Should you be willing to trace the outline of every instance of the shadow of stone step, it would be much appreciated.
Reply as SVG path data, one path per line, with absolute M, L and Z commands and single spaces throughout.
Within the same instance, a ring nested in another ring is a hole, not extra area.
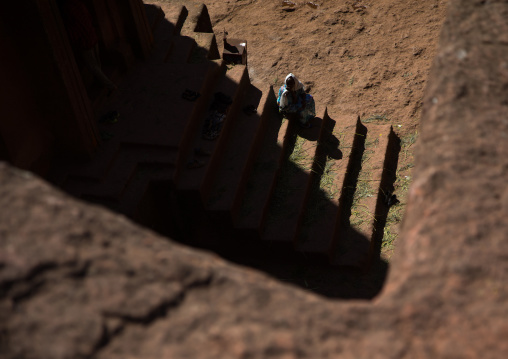
M 181 32 L 182 34 L 187 35 L 193 32 L 209 33 L 213 33 L 213 29 L 211 21 L 207 7 L 204 3 L 196 2 L 183 1 L 186 7 L 188 11 L 188 15 L 182 27 Z M 178 0 L 181 2 L 183 0 Z
M 310 198 L 302 213 L 295 246 L 296 250 L 305 253 L 307 257 L 316 257 L 321 260 L 329 262 L 333 243 L 335 225 L 340 219 L 340 205 L 344 203 L 345 190 L 348 183 L 352 183 L 356 180 L 350 177 L 353 175 L 352 166 L 355 155 L 364 140 L 362 133 L 360 120 L 356 114 L 336 121 L 330 119 L 328 127 L 318 148 L 316 174 L 312 184 Z
M 200 62 L 206 59 L 211 60 L 220 58 L 217 44 L 206 5 L 200 3 L 184 2 L 183 6 L 181 1 L 167 4 L 161 5 L 163 9 L 171 19 L 177 19 L 177 35 L 173 40 L 173 45 L 167 55 L 165 61 L 169 63 L 183 63 L 187 62 L 196 63 Z M 185 9 L 183 12 L 181 8 Z
M 262 122 L 268 116 L 263 116 L 263 111 L 269 100 L 271 91 L 262 92 L 251 84 L 242 103 L 242 110 L 234 120 L 233 127 L 227 144 L 224 150 L 224 155 L 220 158 L 217 171 L 215 177 L 209 181 L 210 194 L 206 200 L 206 209 L 215 213 L 220 213 L 223 217 L 231 211 L 245 187 L 247 176 L 252 165 L 254 155 L 253 154 L 261 137 L 259 133 L 264 127 Z M 228 222 L 231 223 L 231 218 L 228 218 Z
M 113 163 L 118 153 L 120 146 L 119 142 L 113 140 L 112 142 L 100 144 L 93 159 L 78 162 L 65 159 L 54 165 L 48 180 L 59 187 L 65 188 L 67 180 L 71 177 L 95 181 L 101 181 Z
M 199 63 L 208 60 L 215 60 L 220 58 L 220 56 L 217 44 L 216 38 L 214 33 L 205 33 L 195 32 L 189 35 L 191 37 L 195 40 L 196 46 L 193 51 L 189 60 L 190 63 Z
M 105 197 L 86 196 L 82 196 L 82 199 L 88 202 L 105 207 L 112 211 L 125 216 L 134 221 L 144 226 L 147 225 L 138 219 L 143 216 L 142 210 L 139 209 L 142 205 L 149 192 L 150 182 L 147 178 L 143 183 L 139 185 L 134 189 L 125 192 L 124 197 L 129 198 L 113 199 Z M 169 182 L 170 175 L 171 177 L 173 173 L 169 170 L 167 177 Z
M 196 102 L 196 106 L 194 107 L 189 119 L 185 123 L 185 127 L 183 132 L 179 139 L 178 146 L 177 167 L 175 173 L 175 184 L 185 168 L 187 161 L 193 159 L 193 152 L 195 148 L 198 134 L 201 134 L 204 119 L 209 110 L 210 102 L 212 98 L 214 89 L 218 86 L 225 76 L 227 68 L 225 62 L 221 60 L 210 61 L 215 64 L 214 71 L 208 75 L 201 87 L 200 96 Z M 198 148 L 202 143 L 198 143 Z
M 213 92 L 220 93 L 229 97 L 232 102 L 223 123 L 219 136 L 213 140 L 207 140 L 203 139 L 202 129 L 206 119 L 210 112 L 206 112 L 194 134 L 194 140 L 189 142 L 194 147 L 187 149 L 187 155 L 181 158 L 185 158 L 185 162 L 179 163 L 178 175 L 176 179 L 177 189 L 181 191 L 195 191 L 199 192 L 199 197 L 204 201 L 208 194 L 210 183 L 207 182 L 213 177 L 226 145 L 237 114 L 242 103 L 245 92 L 250 83 L 246 66 L 238 65 L 227 71 L 225 75 Z M 195 159 L 194 149 L 200 148 L 211 154 L 204 162 L 202 167 L 196 168 L 187 168 L 186 163 L 192 163 Z
M 266 125 L 266 129 L 262 138 L 259 152 L 255 158 L 249 176 L 241 204 L 238 211 L 233 212 L 233 220 L 235 227 L 245 230 L 251 230 L 258 237 L 260 236 L 262 224 L 265 218 L 270 198 L 276 183 L 276 177 L 282 165 L 287 148 L 289 145 L 290 136 L 288 134 L 289 122 L 281 117 L 278 112 L 277 105 L 272 108 L 265 110 L 267 118 Z
M 316 165 L 316 156 L 318 144 L 325 134 L 326 120 L 316 117 L 313 121 L 313 127 L 309 129 L 302 129 L 296 122 L 290 125 L 290 138 L 291 147 L 278 175 L 277 182 L 272 195 L 262 233 L 261 239 L 273 242 L 284 242 L 292 244 L 296 238 L 298 228 L 302 213 L 307 202 Z
M 173 44 L 170 50 L 165 59 L 165 62 L 170 63 L 186 63 L 190 62 L 191 56 L 193 52 L 196 47 L 196 42 L 193 37 L 189 36 L 176 35 L 173 40 Z
M 219 59 L 220 57 L 216 39 L 206 5 L 202 3 L 194 3 L 186 2 L 186 7 L 188 11 L 188 15 L 186 18 L 181 30 L 181 35 L 187 36 L 192 38 L 196 41 L 196 46 L 191 55 L 189 62 L 193 63 L 200 62 L 206 59 L 210 60 Z
M 192 122 L 196 121 L 206 104 L 210 86 L 215 80 L 217 73 L 221 71 L 221 64 L 212 61 L 202 64 L 154 64 L 144 67 L 128 78 L 119 90 L 119 97 L 116 101 L 109 103 L 104 112 L 115 110 L 121 114 L 118 122 L 108 127 L 114 140 L 119 139 L 124 143 L 178 147 L 182 142 L 187 140 L 185 136 L 188 135 L 188 127 L 193 127 Z M 183 94 L 189 89 L 201 95 L 195 99 L 184 99 Z
M 389 208 L 384 199 L 384 193 L 392 190 L 394 181 L 398 155 L 398 140 L 392 129 L 391 125 L 380 125 L 368 124 L 363 154 L 361 161 L 361 167 L 351 202 L 352 206 L 348 214 L 350 213 L 349 220 L 338 222 L 335 231 L 334 238 L 335 244 L 333 250 L 332 264 L 342 266 L 363 268 L 369 264 L 377 243 L 382 239 L 384 225 Z
M 139 212 L 139 207 L 143 200 L 151 183 L 167 182 L 168 186 L 172 186 L 172 182 L 174 174 L 174 166 L 170 165 L 152 164 L 140 164 L 131 178 L 119 201 L 113 205 L 113 209 L 135 220 L 137 220 L 140 216 Z
M 148 166 L 175 167 L 176 157 L 176 148 L 168 148 L 141 146 L 132 147 L 134 146 L 124 147 L 119 152 L 115 159 L 114 163 L 100 182 L 92 182 L 69 178 L 66 188 L 76 194 L 79 193 L 79 197 L 92 197 L 99 198 L 120 199 L 132 176 L 137 172 L 139 167 Z
M 173 28 L 171 35 L 178 35 L 181 31 L 184 24 L 189 14 L 188 8 L 184 5 L 184 2 L 168 1 L 162 1 L 144 0 L 145 6 L 149 5 L 156 8 L 160 8 L 163 13 L 164 20 L 171 24 Z
M 165 14 L 161 7 L 157 4 L 153 4 L 146 2 L 145 1 L 144 6 L 145 12 L 148 23 L 152 32 L 153 34 L 164 18 Z
M 235 224 L 235 219 L 238 217 L 245 193 L 249 177 L 252 173 L 255 162 L 258 157 L 266 135 L 267 128 L 273 124 L 280 124 L 280 118 L 276 101 L 276 97 L 272 86 L 268 86 L 270 87 L 264 92 L 257 110 L 257 115 L 261 117 L 258 129 L 257 130 L 252 145 L 250 148 L 249 153 L 245 167 L 242 173 L 242 177 L 239 188 L 237 192 L 230 210 L 231 219 Z M 249 105 L 247 105 L 247 112 Z
M 168 56 L 172 49 L 175 37 L 174 32 L 174 25 L 167 21 L 161 21 L 153 32 L 153 47 L 150 56 L 148 60 L 149 63 L 163 63 Z
M 153 40 L 153 47 L 150 58 L 148 60 L 149 63 L 160 63 L 164 62 L 172 51 L 176 37 L 179 35 L 184 22 L 188 15 L 186 7 L 180 4 L 163 3 L 159 2 L 145 1 L 145 7 L 148 19 L 152 27 Z

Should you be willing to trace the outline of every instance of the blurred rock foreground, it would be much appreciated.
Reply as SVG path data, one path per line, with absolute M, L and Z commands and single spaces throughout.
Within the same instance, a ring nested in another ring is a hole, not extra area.
M 212 255 L 180 246 L 101 208 L 78 202 L 59 192 L 31 174 L 2 164 L 0 168 L 0 358 L 310 358 L 501 358 L 508 352 L 508 243 L 507 239 L 508 193 L 508 125 L 507 114 L 508 64 L 507 33 L 508 5 L 507 1 L 451 0 L 425 98 L 415 171 L 402 231 L 384 291 L 373 301 L 330 301 L 279 283 L 257 272 L 229 264 Z

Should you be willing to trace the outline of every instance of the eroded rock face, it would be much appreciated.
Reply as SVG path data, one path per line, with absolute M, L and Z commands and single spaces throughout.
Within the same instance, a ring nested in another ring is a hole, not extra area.
M 416 312 L 417 307 L 427 318 L 418 326 L 428 328 L 432 333 L 427 340 L 439 356 L 497 356 L 508 351 L 506 344 L 501 338 L 508 333 L 508 308 L 505 304 L 508 292 L 508 224 L 503 202 L 507 188 L 508 170 L 508 48 L 506 47 L 508 3 L 498 1 L 457 1 L 449 1 L 447 17 L 441 36 L 440 45 L 429 80 L 424 105 L 414 178 L 409 195 L 408 205 L 403 227 L 403 239 L 399 244 L 397 256 L 392 265 L 392 273 L 381 302 L 400 302 L 402 311 Z
M 256 355 L 283 354 L 314 356 L 314 346 L 323 344 L 323 350 L 334 352 L 343 344 L 336 342 L 336 335 L 348 333 L 349 322 L 357 326 L 356 315 L 341 310 L 335 311 L 332 303 L 276 282 L 258 273 L 228 264 L 210 254 L 195 252 L 137 227 L 124 218 L 97 207 L 78 202 L 55 190 L 33 175 L 2 164 L 0 170 L 0 199 L 3 209 L 0 224 L 0 266 L 1 310 L 3 331 L 2 358 L 74 358 L 95 356 L 107 358 L 126 357 L 154 358 L 167 357 L 224 358 L 252 354 Z M 336 322 L 330 321 L 332 312 Z
M 363 358 L 416 358 L 467 357 L 500 358 L 508 352 L 508 221 L 508 119 L 508 39 L 508 3 L 500 1 L 452 0 L 426 95 L 418 157 L 403 229 L 385 290 L 374 302 L 349 302 L 329 301 L 284 285 L 253 271 L 228 264 L 212 255 L 188 249 L 134 225 L 124 218 L 97 207 L 73 200 L 32 175 L 0 164 L 0 358 L 239 358 L 243 357 L 262 358 Z

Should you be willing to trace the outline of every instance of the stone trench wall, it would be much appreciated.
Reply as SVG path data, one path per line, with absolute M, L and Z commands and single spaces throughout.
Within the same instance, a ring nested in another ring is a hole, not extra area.
M 372 302 L 330 301 L 277 282 L 257 272 L 226 263 L 212 254 L 192 250 L 167 240 L 99 207 L 79 202 L 59 192 L 31 174 L 2 164 L 0 172 L 0 358 L 26 358 L 338 358 L 501 358 L 508 352 L 508 166 L 508 0 L 451 0 L 425 98 L 416 166 L 402 231 L 384 291 Z

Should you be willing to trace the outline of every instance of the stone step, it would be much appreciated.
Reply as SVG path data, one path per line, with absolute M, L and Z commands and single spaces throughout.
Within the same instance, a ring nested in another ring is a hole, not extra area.
M 278 176 L 276 186 L 272 195 L 261 239 L 276 243 L 280 242 L 293 243 L 296 237 L 302 213 L 307 202 L 316 167 L 316 156 L 318 145 L 326 132 L 326 120 L 316 117 L 313 121 L 313 127 L 309 129 L 301 129 L 297 123 L 292 123 L 292 130 L 290 134 L 291 148 Z
M 213 33 L 213 29 L 210 17 L 208 11 L 206 4 L 195 2 L 189 2 L 184 0 L 185 5 L 188 11 L 188 15 L 182 27 L 181 33 L 184 35 L 188 35 L 192 33 L 198 32 L 205 33 Z
M 390 125 L 380 125 L 368 124 L 363 154 L 361 161 L 361 167 L 352 200 L 352 205 L 348 211 L 351 215 L 347 224 L 338 222 L 334 234 L 335 244 L 333 250 L 332 265 L 363 268 L 368 264 L 373 253 L 376 236 L 382 236 L 382 230 L 379 225 L 384 225 L 388 208 L 384 202 L 383 193 L 392 189 L 396 164 L 391 154 L 393 153 L 398 141 Z M 376 229 L 380 229 L 381 233 L 376 233 Z
M 185 6 L 181 4 L 173 4 L 165 2 L 149 1 L 145 1 L 145 7 L 148 19 L 150 22 L 154 39 L 154 42 L 151 56 L 148 60 L 149 63 L 161 63 L 166 61 L 171 53 L 176 39 L 180 33 L 182 27 L 188 15 L 188 12 Z
M 65 174 L 65 180 L 60 183 L 62 187 L 70 176 L 77 178 L 81 178 L 90 180 L 101 181 L 113 163 L 118 153 L 120 146 L 118 139 L 112 138 L 111 140 L 102 142 L 98 148 L 93 159 L 84 163 L 66 163 L 59 166 L 59 171 L 63 171 Z M 98 130 L 102 131 L 102 127 L 100 125 Z
M 242 102 L 243 97 L 247 88 L 250 83 L 246 66 L 238 65 L 227 71 L 225 75 L 213 92 L 216 93 L 220 92 L 230 97 L 232 101 L 222 127 L 219 137 L 212 141 L 206 140 L 202 138 L 202 127 L 205 121 L 208 111 L 202 119 L 201 124 L 195 133 L 193 144 L 193 148 L 189 149 L 187 154 L 185 163 L 180 164 L 181 171 L 176 179 L 177 189 L 181 191 L 195 191 L 199 192 L 199 197 L 203 200 L 207 198 L 210 185 L 208 181 L 214 174 L 217 169 L 217 164 L 223 154 L 224 148 L 227 143 L 229 134 Z M 211 153 L 203 167 L 197 168 L 186 168 L 185 164 L 191 162 L 195 159 L 193 149 L 200 148 Z
M 320 144 L 318 150 L 318 164 L 315 179 L 312 185 L 311 197 L 303 213 L 301 224 L 295 245 L 296 250 L 306 253 L 306 257 L 316 256 L 320 260 L 329 261 L 333 245 L 334 231 L 336 223 L 342 221 L 341 215 L 344 211 L 340 208 L 347 203 L 345 196 L 347 185 L 355 182 L 353 167 L 354 161 L 365 137 L 362 133 L 362 126 L 358 116 L 350 116 L 337 121 L 330 120 L 331 128 L 325 129 L 328 133 Z
M 263 116 L 263 111 L 267 103 L 270 91 L 263 93 L 251 84 L 248 89 L 242 105 L 242 110 L 234 121 L 228 143 L 225 148 L 224 154 L 220 160 L 215 178 L 212 179 L 210 194 L 206 201 L 206 206 L 207 210 L 224 215 L 229 214 L 238 198 L 244 189 L 249 169 L 253 161 L 253 152 L 257 147 L 256 141 L 260 140 L 258 133 L 262 127 L 262 121 L 267 120 L 267 116 Z M 251 106 L 256 109 L 253 113 L 244 112 L 243 109 Z
M 136 174 L 141 166 L 151 165 L 170 166 L 175 167 L 177 148 L 168 148 L 141 146 L 137 147 L 130 146 L 126 147 L 124 145 L 119 152 L 112 166 L 105 176 L 103 180 L 99 182 L 93 182 L 80 179 L 69 178 L 64 188 L 67 191 L 81 197 L 85 196 L 87 197 L 120 199 L 132 176 Z
M 190 63 L 199 63 L 208 60 L 215 60 L 220 58 L 220 54 L 218 48 L 216 38 L 214 33 L 207 33 L 195 32 L 189 35 L 196 41 L 196 46 L 191 54 Z
M 109 131 L 114 137 L 110 141 L 120 138 L 122 142 L 128 144 L 179 147 L 180 143 L 186 140 L 185 136 L 187 129 L 199 115 L 205 105 L 209 85 L 213 80 L 221 66 L 214 61 L 201 64 L 154 64 L 140 69 L 131 75 L 129 79 L 123 83 L 116 101 L 111 101 L 105 109 L 104 113 L 115 110 L 121 114 L 118 123 L 108 125 Z M 191 101 L 184 99 L 181 95 L 188 89 L 202 94 L 195 100 Z M 138 85 L 129 87 L 130 83 Z
M 93 82 L 89 84 L 88 91 L 88 96 L 92 104 L 92 108 L 95 112 L 103 106 L 108 101 L 110 97 L 115 95 L 113 91 L 113 93 L 108 89 L 96 83 L 92 77 Z M 101 66 L 102 71 L 109 80 L 116 84 L 121 81 L 122 75 L 128 70 L 124 67 L 122 69 L 120 63 L 116 66 L 105 64 Z
M 138 209 L 144 198 L 147 191 L 152 183 L 161 182 L 167 182 L 170 187 L 174 176 L 174 171 L 175 167 L 171 165 L 156 165 L 152 164 L 146 165 L 145 164 L 139 166 L 136 174 L 131 179 L 128 186 L 124 192 L 118 207 L 119 212 L 136 220 L 139 216 Z
M 189 62 L 194 63 L 203 61 L 207 59 L 210 60 L 220 59 L 220 54 L 218 48 L 216 39 L 206 5 L 201 3 L 185 3 L 189 13 L 182 27 L 181 34 L 185 36 L 191 37 L 196 41 L 196 46 L 191 55 Z
M 267 127 L 259 133 L 262 135 L 260 148 L 255 156 L 246 186 L 245 193 L 237 211 L 233 211 L 233 221 L 236 228 L 253 231 L 259 237 L 262 225 L 264 220 L 271 195 L 275 186 L 277 175 L 283 162 L 285 153 L 290 139 L 288 135 L 289 122 L 283 119 L 278 113 L 277 105 L 264 110 L 264 114 L 271 120 L 262 123 Z
M 61 165 L 54 160 L 51 165 L 51 167 L 45 177 L 45 181 L 46 180 L 53 185 L 57 187 L 61 187 L 66 180 L 67 178 L 68 173 L 66 169 Z
M 157 4 L 152 4 L 148 2 L 145 2 L 144 5 L 146 17 L 152 33 L 154 33 L 156 29 L 157 28 L 164 17 L 165 16 L 164 12 L 161 7 Z
M 208 73 L 200 89 L 200 96 L 197 101 L 189 120 L 185 122 L 185 127 L 183 132 L 180 136 L 180 139 L 178 145 L 179 150 L 177 160 L 177 167 L 175 171 L 175 182 L 176 182 L 185 166 L 196 145 L 195 142 L 198 133 L 201 134 L 204 119 L 209 109 L 210 104 L 213 98 L 213 92 L 218 85 L 223 79 L 226 73 L 227 68 L 225 62 L 221 60 L 208 61 L 213 64 L 213 72 Z M 198 148 L 202 143 L 198 143 Z M 197 65 L 189 65 L 193 66 Z
M 186 63 L 190 62 L 191 56 L 193 52 L 196 47 L 196 42 L 193 37 L 187 36 L 175 35 L 173 41 L 173 45 L 170 51 L 166 57 L 164 62 L 175 64 L 179 64 Z
M 174 44 L 174 39 L 175 25 L 168 21 L 164 20 L 159 22 L 157 26 L 153 31 L 154 44 L 152 50 L 151 55 L 148 62 L 159 63 L 165 62 L 166 59 L 171 51 Z
M 118 144 L 110 146 L 104 146 L 104 144 L 100 144 L 97 149 L 96 155 L 93 160 L 81 161 L 70 160 L 66 158 L 55 159 L 49 172 L 46 176 L 46 178 L 49 182 L 58 187 L 63 187 L 65 184 L 70 174 L 85 179 L 99 181 L 101 180 L 111 164 L 113 162 L 119 147 Z
M 208 101 L 210 89 L 217 80 L 218 76 L 226 69 L 222 61 L 211 61 L 201 64 L 150 64 L 146 66 L 142 66 L 136 71 L 130 74 L 121 84 L 113 97 L 98 112 L 98 119 L 112 111 L 116 111 L 120 114 L 117 123 L 98 123 L 98 131 L 112 138 L 101 142 L 93 159 L 87 162 L 78 163 L 66 161 L 62 161 L 52 172 L 52 182 L 63 187 L 68 176 L 77 177 L 90 180 L 101 181 L 116 158 L 121 145 L 142 145 L 178 148 L 188 141 L 186 136 L 198 126 L 194 123 L 201 116 Z M 195 101 L 189 101 L 182 98 L 182 93 L 189 88 L 201 94 Z
M 193 63 L 201 62 L 206 59 L 211 60 L 219 59 L 220 56 L 214 32 L 206 5 L 199 3 L 177 1 L 169 2 L 147 1 L 151 6 L 159 8 L 165 14 L 166 22 L 175 31 L 168 31 L 168 27 L 162 24 L 160 32 L 164 34 L 165 54 L 163 58 L 165 62 L 176 63 L 190 62 Z M 193 43 L 190 39 L 195 39 Z
M 241 181 L 230 211 L 232 221 L 234 223 L 240 212 L 250 175 L 252 174 L 255 162 L 257 159 L 266 136 L 267 128 L 272 124 L 280 124 L 280 116 L 278 112 L 278 108 L 275 95 L 272 86 L 268 86 L 270 87 L 264 92 L 257 110 L 257 114 L 261 117 L 259 126 L 256 132 L 256 136 L 254 139 L 249 151 L 249 155 L 246 162 Z
M 153 6 L 157 8 L 160 8 L 164 15 L 164 19 L 171 24 L 172 24 L 173 28 L 171 35 L 179 35 L 186 20 L 189 14 L 189 12 L 183 1 L 171 1 L 149 0 L 142 0 L 147 5 Z
M 147 191 L 152 183 L 163 182 L 167 182 L 168 186 L 172 186 L 172 179 L 174 175 L 174 166 L 158 164 L 140 164 L 135 174 L 131 177 L 127 186 L 123 192 L 120 198 L 97 197 L 92 195 L 83 195 L 82 198 L 88 201 L 105 206 L 114 211 L 122 214 L 136 221 L 139 216 L 138 209 L 144 198 Z

